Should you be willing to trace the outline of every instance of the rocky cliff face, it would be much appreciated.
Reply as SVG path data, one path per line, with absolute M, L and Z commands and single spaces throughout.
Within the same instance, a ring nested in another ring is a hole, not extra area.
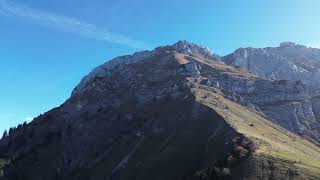
M 306 84 L 313 87 L 320 88 L 320 49 L 310 48 L 303 46 L 288 42 L 290 43 L 282 43 L 279 47 L 271 48 L 241 48 L 237 50 L 233 53 L 222 58 L 222 61 L 229 65 L 238 66 L 247 70 L 263 78 L 274 80 L 282 80 L 301 81 Z
M 230 82 L 220 81 L 219 86 L 225 91 L 226 97 L 232 100 L 257 109 L 263 113 L 272 121 L 291 131 L 307 138 L 316 143 L 320 143 L 319 125 L 320 123 L 318 112 L 319 104 L 318 98 L 310 98 L 308 94 L 306 85 L 296 81 L 270 81 L 266 80 L 248 81 L 239 80 L 235 79 Z M 232 85 L 236 84 L 236 88 Z
M 237 50 L 233 53 L 222 58 L 222 61 L 227 64 L 242 68 L 251 72 L 262 78 L 275 81 L 271 85 L 266 81 L 262 81 L 258 83 L 251 83 L 249 88 L 246 83 L 237 87 L 243 86 L 244 92 L 239 92 L 241 97 L 259 107 L 270 119 L 291 131 L 295 132 L 312 139 L 319 143 L 319 124 L 320 120 L 317 112 L 320 110 L 314 97 L 318 96 L 320 87 L 320 49 L 308 48 L 304 46 L 289 42 L 280 44 L 280 47 L 259 49 L 253 48 L 242 48 Z M 231 87 L 227 87 L 228 91 L 235 92 Z

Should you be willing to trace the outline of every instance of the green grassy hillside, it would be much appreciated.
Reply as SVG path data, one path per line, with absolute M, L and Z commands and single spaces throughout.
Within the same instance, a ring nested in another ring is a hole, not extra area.
M 243 134 L 257 145 L 257 149 L 254 154 L 254 159 L 258 161 L 262 159 L 267 159 L 271 162 L 279 164 L 277 167 L 282 167 L 295 168 L 297 174 L 300 174 L 302 179 L 307 177 L 316 179 L 320 178 L 320 148 L 308 141 L 270 122 L 257 112 L 251 109 L 242 106 L 224 98 L 220 93 L 212 93 L 212 90 L 202 87 L 193 90 L 198 102 L 200 102 L 216 111 L 238 132 Z

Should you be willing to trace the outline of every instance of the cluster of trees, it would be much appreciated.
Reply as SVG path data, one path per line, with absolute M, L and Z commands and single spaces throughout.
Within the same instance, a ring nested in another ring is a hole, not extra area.
M 8 137 L 12 135 L 14 131 L 18 130 L 18 131 L 26 127 L 27 126 L 27 122 L 26 121 L 22 124 L 20 124 L 16 127 L 11 127 L 8 132 L 6 129 L 3 134 L 2 139 Z

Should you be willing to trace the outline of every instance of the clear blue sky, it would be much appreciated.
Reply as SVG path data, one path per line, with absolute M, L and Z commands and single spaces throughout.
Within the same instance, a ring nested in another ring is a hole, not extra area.
M 38 115 L 62 103 L 69 97 L 72 90 L 84 75 L 96 66 L 115 56 L 129 54 L 142 49 L 153 48 L 160 45 L 171 44 L 183 38 L 206 46 L 222 56 L 238 48 L 251 46 L 255 47 L 276 46 L 283 41 L 293 41 L 313 46 L 320 46 L 320 0 L 204 0 L 200 1 L 168 0 L 69 0 L 42 1 L 38 0 L 0 0 L 0 132 L 8 128 Z

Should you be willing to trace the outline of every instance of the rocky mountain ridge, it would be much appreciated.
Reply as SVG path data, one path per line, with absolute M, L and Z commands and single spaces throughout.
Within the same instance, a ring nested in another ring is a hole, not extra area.
M 315 48 L 311 48 L 293 43 L 289 42 L 285 43 L 281 43 L 280 47 L 258 48 L 241 48 L 237 50 L 229 55 L 222 57 L 222 61 L 227 64 L 240 67 L 245 69 L 263 78 L 274 80 L 281 80 L 300 81 L 304 83 L 313 88 L 319 89 L 320 85 L 320 50 Z
M 181 40 L 176 45 L 159 47 L 154 50 L 117 58 L 99 67 L 82 80 L 68 100 L 60 106 L 38 117 L 28 125 L 19 128 L 0 141 L 0 169 L 3 175 L 0 179 L 11 180 L 29 180 L 54 179 L 71 180 L 92 179 L 96 180 L 157 179 L 205 180 L 222 179 L 316 179 L 320 177 L 320 147 L 302 138 L 303 136 L 314 142 L 319 142 L 318 119 L 317 109 L 320 103 L 308 94 L 308 86 L 301 82 L 282 80 L 270 80 L 250 73 L 245 69 L 221 63 L 223 59 L 211 53 L 207 49 Z M 301 135 L 301 137 L 287 130 Z
M 309 137 L 317 143 L 319 143 L 319 109 L 320 69 L 320 49 L 310 48 L 290 42 L 286 42 L 275 48 L 242 48 L 229 55 L 222 57 L 222 61 L 227 64 L 242 68 L 260 77 L 274 81 L 280 82 L 285 90 L 280 90 L 273 85 L 265 85 L 260 90 L 256 91 L 256 97 L 247 97 L 248 91 L 244 93 L 240 91 L 241 97 L 253 103 L 273 121 L 291 131 Z M 230 86 L 228 91 L 235 92 Z M 297 96 L 292 96 L 292 94 L 300 94 Z M 248 87 L 243 88 L 247 89 Z
M 189 55 L 194 55 L 214 60 L 220 60 L 220 57 L 211 52 L 208 48 L 194 44 L 185 40 L 181 41 L 179 41 L 173 45 L 171 46 L 165 46 L 159 47 L 151 51 L 145 51 L 137 52 L 132 55 L 123 56 L 114 58 L 114 59 L 108 61 L 104 64 L 94 69 L 94 70 L 81 80 L 80 84 L 76 87 L 73 93 L 81 92 L 85 88 L 86 84 L 94 79 L 94 78 L 99 77 L 103 77 L 109 75 L 114 71 L 119 70 L 123 66 L 127 64 L 131 64 L 136 63 L 144 59 L 145 59 L 162 52 L 165 49 L 169 49 L 174 50 L 177 52 Z
M 209 80 L 210 86 L 215 86 L 229 93 L 229 98 L 254 107 L 266 115 L 269 119 L 291 131 L 306 137 L 316 143 L 320 143 L 319 120 L 320 114 L 318 113 L 320 106 L 320 89 L 317 83 L 320 82 L 320 78 L 317 78 L 317 74 L 320 70 L 317 65 L 308 69 L 300 64 L 313 62 L 313 64 L 320 63 L 320 50 L 289 42 L 281 43 L 280 47 L 259 49 L 253 48 L 242 48 L 227 56 L 221 57 L 211 52 L 207 48 L 185 41 L 180 41 L 173 45 L 160 47 L 152 51 L 144 51 L 136 53 L 130 56 L 125 56 L 113 59 L 98 67 L 82 80 L 80 84 L 75 89 L 73 94 L 83 92 L 87 85 L 96 78 L 106 77 L 114 72 L 120 71 L 124 65 L 138 63 L 143 60 L 164 52 L 172 51 L 213 61 L 220 64 L 228 64 L 248 71 L 263 79 L 254 81 L 236 77 L 227 79 L 223 76 Z M 193 76 L 200 76 L 200 71 L 196 64 L 191 64 L 186 65 L 188 71 L 193 71 Z

